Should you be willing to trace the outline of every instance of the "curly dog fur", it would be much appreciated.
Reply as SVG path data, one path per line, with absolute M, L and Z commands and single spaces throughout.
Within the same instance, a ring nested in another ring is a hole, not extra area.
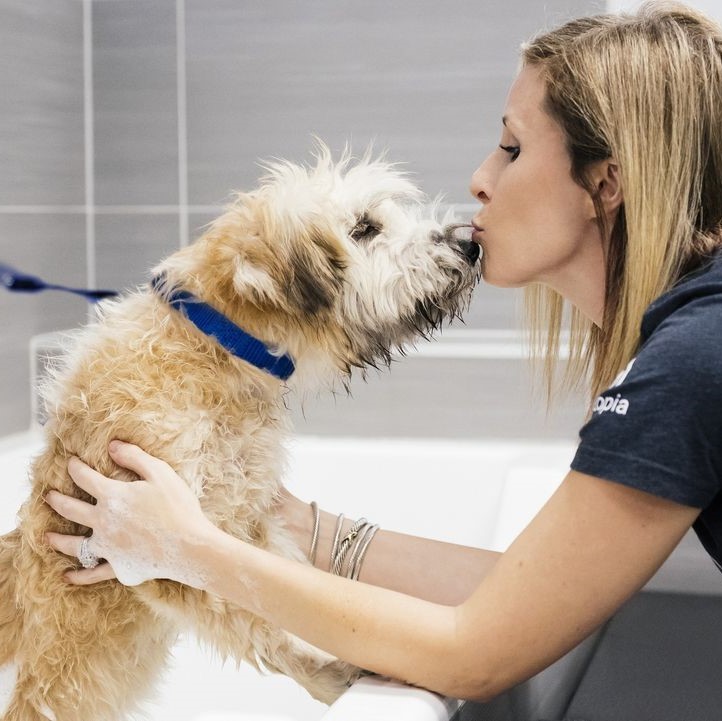
M 49 489 L 84 497 L 67 474 L 67 460 L 74 454 L 105 475 L 132 481 L 133 474 L 112 464 L 106 448 L 113 437 L 135 443 L 169 463 L 196 492 L 208 517 L 224 531 L 281 555 L 307 562 L 274 510 L 284 470 L 284 439 L 290 431 L 284 396 L 289 387 L 301 392 L 347 379 L 352 368 L 388 362 L 392 351 L 435 327 L 466 303 L 477 276 L 476 256 L 468 241 L 457 241 L 436 218 L 422 217 L 421 194 L 390 165 L 365 158 L 354 164 L 348 156 L 334 164 L 323 146 L 313 167 L 276 162 L 255 191 L 240 195 L 196 242 L 165 259 L 153 272 L 163 274 L 166 288 L 187 289 L 279 352 L 293 356 L 297 370 L 287 384 L 231 355 L 167 304 L 163 294 L 145 286 L 99 305 L 97 320 L 77 333 L 46 391 L 46 447 L 31 466 L 32 492 L 20 511 L 20 528 L 0 539 L 0 665 L 15 663 L 17 682 L 1 718 L 5 721 L 112 721 L 125 718 L 150 695 L 180 630 L 191 630 L 224 655 L 290 675 L 320 700 L 331 702 L 360 672 L 243 610 L 196 588 L 169 581 L 152 581 L 129 587 L 114 580 L 80 588 L 63 583 L 62 574 L 78 562 L 53 551 L 43 542 L 46 531 L 75 534 L 89 531 L 57 516 L 43 500 Z

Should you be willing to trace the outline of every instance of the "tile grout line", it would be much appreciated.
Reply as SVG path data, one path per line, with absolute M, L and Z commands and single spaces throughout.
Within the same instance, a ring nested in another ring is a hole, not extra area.
M 177 118 L 178 140 L 178 201 L 180 248 L 189 244 L 188 170 L 187 149 L 187 103 L 185 5 L 184 0 L 176 0 L 176 59 L 177 81 Z
M 178 214 L 180 205 L 160 205 L 148 204 L 146 205 L 93 205 L 92 209 L 95 215 L 104 214 L 130 215 L 135 214 Z M 5 214 L 85 214 L 88 209 L 88 205 L 0 205 L 0 215 Z M 223 209 L 223 205 L 186 205 L 186 210 L 190 213 L 217 213 Z

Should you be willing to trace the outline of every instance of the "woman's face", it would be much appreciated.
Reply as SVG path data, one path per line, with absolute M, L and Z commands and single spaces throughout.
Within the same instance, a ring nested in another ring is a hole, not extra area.
M 481 272 L 484 279 L 494 285 L 514 287 L 536 282 L 547 284 L 573 301 L 592 275 L 596 284 L 604 275 L 602 246 L 593 203 L 588 193 L 572 179 L 570 159 L 561 127 L 544 109 L 545 86 L 538 67 L 526 66 L 518 75 L 510 90 L 505 108 L 500 146 L 491 153 L 472 176 L 470 191 L 483 205 L 473 220 L 476 230 L 472 238 L 482 246 Z

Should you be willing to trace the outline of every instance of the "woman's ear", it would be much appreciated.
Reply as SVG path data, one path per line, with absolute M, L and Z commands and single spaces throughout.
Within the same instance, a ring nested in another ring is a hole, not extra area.
M 589 178 L 594 189 L 594 193 L 601 202 L 607 215 L 614 215 L 624 201 L 621 177 L 619 167 L 615 159 L 609 158 L 594 163 L 589 174 Z

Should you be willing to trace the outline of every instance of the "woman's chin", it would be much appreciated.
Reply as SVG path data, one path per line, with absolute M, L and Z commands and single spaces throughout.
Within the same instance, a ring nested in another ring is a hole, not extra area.
M 495 267 L 491 264 L 486 264 L 482 262 L 480 269 L 481 278 L 486 284 L 502 288 L 516 288 L 528 285 L 530 281 L 508 270 L 505 272 L 501 269 Z

